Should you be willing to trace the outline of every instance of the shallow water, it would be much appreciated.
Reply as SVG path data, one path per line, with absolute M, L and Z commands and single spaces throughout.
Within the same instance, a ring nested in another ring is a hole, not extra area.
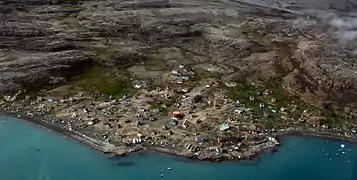
M 192 161 L 183 158 L 155 153 L 142 153 L 115 160 L 105 156 L 75 141 L 66 138 L 61 135 L 27 122 L 14 118 L 0 117 L 0 179 L 5 180 L 102 180 L 155 180 L 164 179 L 171 180 L 194 179 L 216 180 L 229 179 L 254 180 L 348 180 L 357 180 L 357 145 L 344 142 L 308 137 L 288 137 L 283 139 L 283 145 L 277 153 L 263 155 L 259 161 L 232 162 L 214 163 Z M 341 148 L 341 143 L 345 144 L 345 148 Z M 169 166 L 173 170 L 167 170 Z M 6 124 L 1 123 L 6 120 Z

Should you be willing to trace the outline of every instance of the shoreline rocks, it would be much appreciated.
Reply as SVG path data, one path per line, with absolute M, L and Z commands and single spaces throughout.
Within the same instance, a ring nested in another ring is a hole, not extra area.
M 323 23 L 313 18 L 307 18 L 298 13 L 240 2 L 236 2 L 178 1 L 163 2 L 123 1 L 75 1 L 7 0 L 0 3 L 0 13 L 4 18 L 0 25 L 0 92 L 4 97 L 0 104 L 5 110 L 21 116 L 39 118 L 33 122 L 56 129 L 92 146 L 116 145 L 118 154 L 152 148 L 198 159 L 241 159 L 253 157 L 263 149 L 272 148 L 280 144 L 273 137 L 279 134 L 276 130 L 289 128 L 298 132 L 323 130 L 350 135 L 353 129 L 357 129 L 352 121 L 357 111 L 357 102 L 354 102 L 357 86 L 354 80 L 354 58 L 344 46 L 336 45 L 336 41 Z M 183 115 L 173 121 L 168 117 L 171 111 L 180 111 Z M 314 21 L 307 24 L 298 22 Z

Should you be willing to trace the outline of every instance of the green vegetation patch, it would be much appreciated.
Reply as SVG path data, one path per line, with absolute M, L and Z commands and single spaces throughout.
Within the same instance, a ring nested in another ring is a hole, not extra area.
M 159 55 L 153 54 L 155 55 L 151 55 L 148 59 L 146 63 L 146 70 L 149 71 L 159 71 L 166 70 L 170 68 L 168 65 L 166 60 L 164 59 Z
M 87 71 L 87 72 L 75 78 L 72 83 L 83 88 L 84 89 L 91 92 L 99 92 L 105 95 L 110 96 L 114 98 L 121 98 L 125 95 L 132 95 L 135 93 L 135 89 L 132 87 L 132 83 L 129 74 L 124 73 L 117 69 L 113 69 L 96 66 Z
M 295 103 L 293 104 L 298 104 L 301 106 L 307 106 L 307 103 L 303 102 L 299 97 L 294 96 L 290 94 L 281 87 L 279 81 L 275 81 L 277 82 L 268 82 L 263 86 L 259 87 L 255 87 L 250 85 L 244 84 L 240 84 L 235 87 L 227 87 L 227 96 L 233 100 L 241 100 L 248 103 L 248 105 L 257 106 L 257 103 L 262 102 L 266 103 L 266 104 L 280 108 L 281 107 L 286 107 L 290 104 Z M 254 101 L 249 101 L 249 96 L 254 96 Z M 271 91 L 268 95 L 264 94 L 266 90 Z M 275 99 L 275 102 L 270 100 Z
M 117 54 L 115 50 L 109 47 L 103 47 L 101 48 L 93 48 L 91 49 L 92 51 L 95 55 L 93 58 L 96 62 L 100 64 L 103 63 L 113 60 L 115 60 L 117 56 Z
M 304 102 L 298 97 L 291 95 L 282 88 L 281 88 L 279 83 L 275 83 L 267 83 L 261 87 L 255 87 L 250 85 L 244 84 L 240 84 L 235 87 L 226 87 L 228 97 L 235 101 L 239 100 L 245 107 L 253 109 L 256 113 L 254 117 L 257 118 L 262 117 L 264 113 L 268 113 L 269 115 L 267 118 L 272 120 L 273 123 L 279 121 L 279 113 L 281 108 L 285 108 L 288 112 L 291 105 L 295 105 L 297 108 L 294 112 L 289 115 L 290 117 L 294 117 L 298 118 L 305 109 L 313 109 L 312 106 Z M 254 97 L 254 101 L 249 99 L 250 96 Z M 261 108 L 260 106 L 261 102 L 265 106 Z M 266 95 L 265 92 L 270 92 Z M 272 112 L 276 110 L 276 113 Z M 267 108 L 269 106 L 272 108 Z
M 155 98 L 153 102 L 150 103 L 150 110 L 154 110 L 158 109 L 159 110 L 158 115 L 167 115 L 169 112 L 169 107 L 171 106 L 171 102 L 166 102 L 165 104 L 165 102 L 160 100 L 160 99 Z M 163 107 L 164 104 L 167 107 Z
M 163 89 L 167 87 L 167 84 L 165 82 L 161 81 L 153 81 L 148 85 L 147 90 L 152 91 L 150 90 L 154 90 L 158 88 Z
M 322 110 L 321 112 L 322 116 L 326 117 L 326 119 L 322 122 L 320 123 L 325 124 L 331 127 L 338 127 L 340 128 L 347 124 L 347 119 L 340 116 L 336 113 L 336 109 L 334 108 L 332 104 L 328 104 L 324 105 Z
M 219 78 L 223 75 L 222 74 L 215 72 L 211 72 L 206 70 L 202 68 L 195 68 L 194 71 L 195 72 L 195 76 L 193 78 L 194 81 L 199 81 L 206 78 Z
M 249 100 L 249 97 L 252 96 L 256 96 L 257 89 L 251 86 L 243 84 L 240 84 L 234 87 L 230 87 L 226 88 L 227 90 L 227 96 L 231 99 L 235 101 L 239 100 L 240 102 L 245 104 L 246 106 L 251 108 L 255 108 L 259 107 L 259 100 L 255 98 L 254 101 Z

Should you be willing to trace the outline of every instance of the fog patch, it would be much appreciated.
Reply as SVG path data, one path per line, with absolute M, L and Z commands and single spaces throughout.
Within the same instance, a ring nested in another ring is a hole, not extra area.
M 354 43 L 354 39 L 355 41 L 357 38 L 357 31 L 337 31 L 336 33 L 336 37 L 338 38 L 341 43 L 346 44 L 350 43 Z
M 314 20 L 310 20 L 302 18 L 299 18 L 297 19 L 293 22 L 294 26 L 301 28 L 312 27 L 317 25 L 317 22 Z
M 340 30 L 345 30 L 356 29 L 357 27 L 357 18 L 355 17 L 341 17 L 343 18 L 335 17 L 337 18 L 333 18 L 329 23 L 332 27 L 338 28 Z
M 357 51 L 356 46 L 357 48 L 357 17 L 353 16 L 340 16 L 334 13 L 327 13 L 325 14 L 321 14 L 317 16 L 317 17 L 331 28 L 332 28 L 335 37 L 341 45 L 347 46 L 351 47 L 352 45 L 356 50 L 353 51 L 355 52 Z

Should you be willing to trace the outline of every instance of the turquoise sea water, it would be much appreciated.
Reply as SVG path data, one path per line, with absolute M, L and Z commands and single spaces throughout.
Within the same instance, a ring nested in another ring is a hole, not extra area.
M 177 157 L 155 153 L 142 153 L 114 160 L 77 142 L 33 124 L 14 118 L 0 117 L 0 180 L 162 180 L 192 180 L 228 180 L 232 179 L 239 180 L 357 180 L 357 145 L 345 142 L 307 137 L 288 137 L 283 139 L 283 145 L 277 153 L 264 155 L 257 161 L 212 163 L 193 161 Z M 341 148 L 341 143 L 345 144 L 345 148 Z M 1 123 L 6 120 L 6 124 Z M 173 168 L 168 171 L 168 167 Z

